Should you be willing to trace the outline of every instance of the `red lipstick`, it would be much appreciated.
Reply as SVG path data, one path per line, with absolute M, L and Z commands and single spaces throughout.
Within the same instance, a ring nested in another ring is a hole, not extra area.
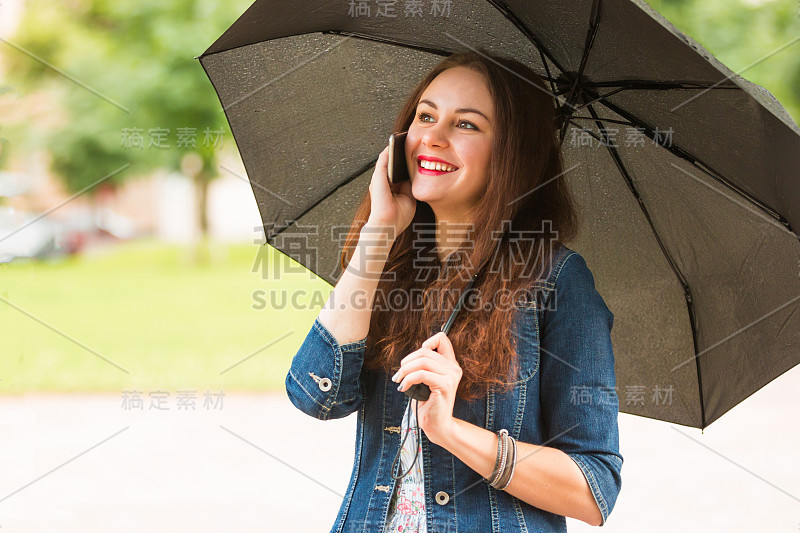
M 444 174 L 458 170 L 459 167 L 442 159 L 437 157 L 424 155 L 420 155 L 417 159 L 417 166 L 418 170 L 421 174 L 432 175 L 440 175 Z M 421 160 L 431 161 L 434 162 L 438 162 L 449 165 L 456 168 L 452 171 L 440 171 L 423 168 L 420 163 Z

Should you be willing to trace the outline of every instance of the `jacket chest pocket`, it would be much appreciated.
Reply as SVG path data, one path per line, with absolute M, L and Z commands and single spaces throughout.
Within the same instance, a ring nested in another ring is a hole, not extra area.
M 540 344 L 538 310 L 536 301 L 515 302 L 514 306 L 517 350 L 519 365 L 517 375 L 513 384 L 518 384 L 528 380 L 535 375 L 538 370 L 540 358 Z

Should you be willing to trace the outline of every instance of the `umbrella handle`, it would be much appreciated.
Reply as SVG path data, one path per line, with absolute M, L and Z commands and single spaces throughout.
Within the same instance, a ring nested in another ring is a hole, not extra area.
M 446 334 L 448 333 L 465 300 L 466 295 L 473 286 L 478 276 L 487 262 L 488 262 L 488 257 L 472 277 L 462 292 L 456 305 L 449 318 L 440 330 Z M 404 393 L 408 396 L 418 401 L 428 401 L 431 392 L 430 387 L 424 383 L 420 383 L 410 386 Z

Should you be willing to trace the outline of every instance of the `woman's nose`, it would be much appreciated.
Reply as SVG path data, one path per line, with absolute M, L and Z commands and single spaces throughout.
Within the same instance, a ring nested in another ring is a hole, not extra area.
M 426 128 L 422 136 L 421 141 L 427 147 L 435 146 L 440 147 L 446 147 L 448 143 L 446 132 L 443 130 L 446 128 L 446 124 L 438 123 L 427 128 Z

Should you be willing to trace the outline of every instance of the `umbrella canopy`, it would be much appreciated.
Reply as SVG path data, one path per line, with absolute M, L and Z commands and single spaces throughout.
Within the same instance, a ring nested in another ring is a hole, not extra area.
M 334 285 L 339 275 L 340 241 L 368 187 L 378 154 L 384 148 L 400 105 L 423 75 L 446 55 L 476 48 L 521 60 L 544 78 L 561 106 L 561 139 L 567 179 L 583 219 L 579 238 L 568 245 L 586 257 L 598 289 L 615 316 L 613 332 L 620 411 L 702 429 L 800 360 L 800 242 L 800 130 L 770 92 L 736 75 L 640 0 L 573 0 L 421 2 L 424 11 L 389 10 L 373 2 L 316 1 L 300 9 L 294 0 L 258 0 L 199 58 L 220 99 L 243 160 L 265 227 L 267 242 Z

